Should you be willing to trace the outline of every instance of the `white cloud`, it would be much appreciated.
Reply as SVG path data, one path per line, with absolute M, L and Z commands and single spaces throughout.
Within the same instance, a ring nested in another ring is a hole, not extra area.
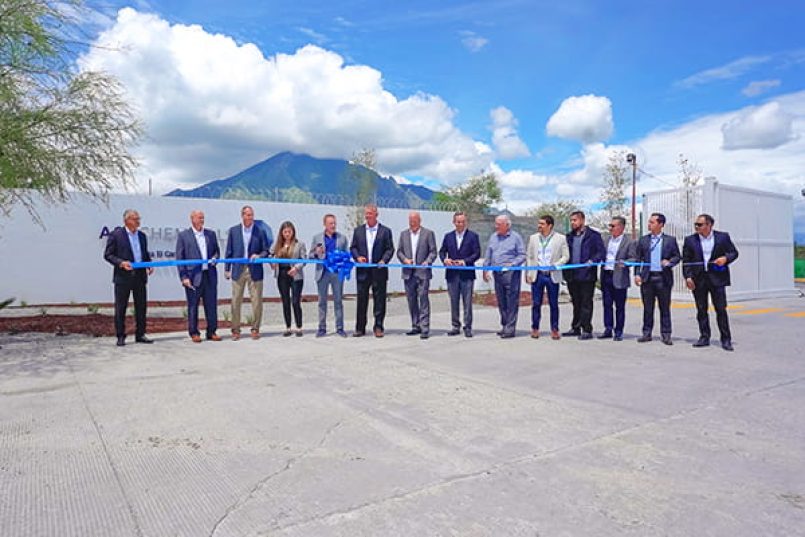
M 473 32 L 466 31 L 461 33 L 463 36 L 461 42 L 464 47 L 471 52 L 475 53 L 481 51 L 490 41 L 486 38 L 478 35 Z
M 770 102 L 756 108 L 745 109 L 728 121 L 722 126 L 723 140 L 723 148 L 728 150 L 743 149 L 770 149 L 789 142 L 792 138 L 792 116 L 785 112 L 778 102 Z
M 556 186 L 556 193 L 560 196 L 569 197 L 574 195 L 578 193 L 579 191 L 577 187 L 571 184 L 561 183 Z
M 752 81 L 740 91 L 744 96 L 751 97 L 758 96 L 769 91 L 770 90 L 780 86 L 781 82 L 779 79 Z
M 606 97 L 593 95 L 571 96 L 564 100 L 549 120 L 546 126 L 546 130 L 549 135 L 582 142 L 586 144 L 603 141 L 609 138 L 613 133 L 612 102 Z
M 126 8 L 119 11 L 115 23 L 100 36 L 78 63 L 82 69 L 103 69 L 117 76 L 146 123 L 148 139 L 139 151 L 142 162 L 141 178 L 153 178 L 157 191 L 230 175 L 279 151 L 303 152 L 318 157 L 349 158 L 357 148 L 375 147 L 379 166 L 384 173 L 423 176 L 454 184 L 489 166 L 494 156 L 490 148 L 461 132 L 453 122 L 455 112 L 440 97 L 421 93 L 400 100 L 383 87 L 382 73 L 367 65 L 346 65 L 339 54 L 309 44 L 292 54 L 277 54 L 266 58 L 254 44 L 239 45 L 229 36 L 209 33 L 197 25 L 171 24 L 157 16 Z
M 746 73 L 755 67 L 766 63 L 772 60 L 772 56 L 747 56 L 733 61 L 721 66 L 704 70 L 696 73 L 674 84 L 679 88 L 687 89 L 717 81 L 734 79 Z
M 498 157 L 504 159 L 512 159 L 530 156 L 530 151 L 518 134 L 517 129 L 518 122 L 510 110 L 502 106 L 500 106 L 490 111 L 492 136 L 492 142 Z
M 489 169 L 497 175 L 500 184 L 502 188 L 512 190 L 534 190 L 539 189 L 547 184 L 549 179 L 548 176 L 538 174 L 530 170 L 517 169 L 509 171 L 503 171 L 496 163 L 492 163 Z

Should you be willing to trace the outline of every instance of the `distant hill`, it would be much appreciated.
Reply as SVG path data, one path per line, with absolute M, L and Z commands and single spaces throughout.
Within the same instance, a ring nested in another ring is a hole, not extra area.
M 420 207 L 432 201 L 436 192 L 424 186 L 397 183 L 392 177 L 383 177 L 370 169 L 338 159 L 318 159 L 308 155 L 285 152 L 273 156 L 228 178 L 215 180 L 193 189 L 186 190 L 178 189 L 165 194 L 171 196 L 203 198 L 343 204 L 352 204 L 356 198 L 363 183 L 364 188 L 374 192 L 379 205 L 395 207 Z

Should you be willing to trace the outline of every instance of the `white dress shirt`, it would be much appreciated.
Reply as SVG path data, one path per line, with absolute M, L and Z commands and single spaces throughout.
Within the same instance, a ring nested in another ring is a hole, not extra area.
M 606 260 L 606 264 L 604 266 L 604 270 L 613 271 L 615 267 L 614 263 L 616 259 L 617 253 L 619 249 L 623 239 L 623 233 L 619 237 L 615 238 L 610 238 L 607 248 Z
M 460 233 L 456 231 L 455 233 L 457 248 L 458 251 L 461 247 L 464 235 L 464 232 Z
M 411 258 L 412 262 L 416 263 L 416 256 L 421 229 L 415 232 L 409 229 L 411 240 L 412 251 Z
M 207 248 L 207 244 L 204 229 L 197 231 L 193 227 L 193 232 L 198 246 L 201 257 L 201 259 L 208 259 Z M 202 265 L 202 270 L 208 270 L 208 266 L 206 263 Z
M 373 227 L 366 226 L 367 257 L 367 262 L 372 262 L 372 256 L 373 248 L 378 228 L 377 224 Z
M 242 226 L 242 233 L 244 248 L 244 257 L 249 257 L 249 246 L 252 235 L 253 230 L 255 225 L 248 227 Z
M 704 266 L 705 270 L 708 270 L 709 268 L 708 264 L 712 255 L 713 250 L 714 246 L 714 234 L 711 232 L 708 238 L 701 235 L 699 235 L 701 246 L 702 247 Z
M 546 238 L 541 234 L 538 235 L 539 245 L 538 266 L 552 266 L 552 241 L 554 236 L 554 232 L 551 232 Z

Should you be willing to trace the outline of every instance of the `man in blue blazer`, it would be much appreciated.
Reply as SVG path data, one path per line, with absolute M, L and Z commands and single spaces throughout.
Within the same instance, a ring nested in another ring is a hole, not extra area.
M 712 301 L 719 329 L 722 348 L 728 351 L 733 351 L 727 309 L 726 287 L 731 284 L 729 264 L 736 260 L 739 254 L 728 233 L 713 230 L 714 218 L 708 214 L 700 214 L 695 222 L 696 233 L 686 237 L 683 246 L 683 271 L 688 289 L 692 291 L 696 303 L 700 337 L 693 347 L 704 347 L 709 345 L 711 335 L 708 311 L 708 293 Z
M 384 267 L 375 268 L 356 268 L 357 302 L 356 327 L 353 336 L 360 337 L 365 335 L 369 294 L 371 288 L 373 302 L 374 324 L 373 330 L 376 338 L 384 337 L 384 322 L 386 310 L 386 304 L 388 273 L 388 268 Z M 394 247 L 391 229 L 378 223 L 378 207 L 373 204 L 367 204 L 364 208 L 365 224 L 355 228 L 350 248 L 351 254 L 354 260 L 359 263 L 375 263 L 383 265 L 388 264 L 394 253 Z
M 259 263 L 249 265 L 236 263 L 232 264 L 226 263 L 225 268 L 225 278 L 232 281 L 231 317 L 232 321 L 232 340 L 239 340 L 241 331 L 241 312 L 244 290 L 248 286 L 252 312 L 251 339 L 259 339 L 263 308 L 263 286 L 264 274 L 263 265 Z M 235 225 L 229 229 L 225 254 L 225 258 L 248 258 L 253 260 L 262 257 L 267 257 L 271 245 L 267 243 L 267 236 L 255 226 L 254 213 L 252 206 L 245 205 L 241 210 L 242 224 Z
M 128 209 L 124 212 L 124 227 L 116 227 L 108 236 L 104 259 L 114 266 L 113 275 L 115 306 L 115 326 L 118 346 L 124 346 L 126 337 L 125 320 L 129 296 L 133 294 L 136 325 L 135 342 L 149 344 L 154 342 L 145 336 L 147 299 L 146 288 L 148 276 L 153 273 L 154 268 L 142 269 L 132 269 L 131 262 L 150 262 L 151 258 L 148 248 L 146 235 L 138 229 L 140 225 L 140 216 L 136 210 Z
M 639 239 L 636 250 L 636 257 L 637 261 L 644 264 L 636 270 L 635 282 L 641 289 L 641 296 L 643 304 L 643 322 L 642 335 L 637 341 L 641 343 L 651 341 L 654 322 L 654 303 L 657 302 L 660 312 L 662 342 L 667 345 L 673 345 L 671 338 L 672 328 L 670 308 L 673 285 L 673 267 L 679 263 L 681 258 L 676 238 L 663 232 L 666 219 L 662 213 L 653 213 L 650 217 L 648 223 L 649 233 Z
M 467 229 L 467 218 L 464 212 L 454 212 L 453 221 L 455 230 L 445 234 L 439 252 L 439 256 L 445 266 L 474 266 L 476 261 L 481 258 L 481 248 L 478 234 L 471 230 Z M 461 328 L 461 322 L 459 312 L 460 302 L 463 302 L 464 332 L 465 337 L 472 337 L 472 328 L 473 314 L 472 303 L 474 282 L 476 275 L 474 270 L 465 270 L 447 269 L 445 275 L 450 303 L 452 328 L 446 335 L 451 336 L 459 335 Z
M 562 334 L 566 336 L 577 336 L 581 340 L 588 340 L 592 338 L 593 301 L 598 270 L 598 266 L 590 266 L 564 271 L 564 278 L 567 283 L 573 307 L 573 316 L 570 330 Z M 606 250 L 600 233 L 586 225 L 586 214 L 581 211 L 573 211 L 570 216 L 571 231 L 567 233 L 566 238 L 570 254 L 569 264 L 588 263 L 596 263 L 604 261 L 606 257 Z
M 179 233 L 176 248 L 176 260 L 200 259 L 209 260 L 208 263 L 178 266 L 178 274 L 186 293 L 188 312 L 188 330 L 193 342 L 198 343 L 202 342 L 198 328 L 198 313 L 199 301 L 203 299 L 206 324 L 206 339 L 216 341 L 222 340 L 216 333 L 217 327 L 217 273 L 215 263 L 220 257 L 220 251 L 217 237 L 214 231 L 204 228 L 204 213 L 198 209 L 190 213 L 191 227 Z

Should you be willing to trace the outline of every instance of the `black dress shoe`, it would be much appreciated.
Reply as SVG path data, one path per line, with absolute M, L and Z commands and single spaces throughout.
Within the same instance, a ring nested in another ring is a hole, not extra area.
M 562 336 L 568 337 L 572 337 L 581 335 L 581 332 L 579 331 L 574 330 L 570 330 L 563 333 L 562 332 Z
M 623 341 L 623 335 L 621 334 L 617 334 L 613 336 L 613 341 Z
M 700 337 L 692 346 L 697 348 L 702 347 L 706 347 L 710 345 L 710 341 L 706 338 Z
M 427 332 L 422 332 L 420 335 L 420 339 L 425 340 L 429 338 L 429 333 Z
M 495 333 L 498 336 L 502 336 L 504 334 L 503 330 L 500 330 Z
M 512 332 L 502 332 L 500 336 L 501 339 L 505 339 L 514 338 L 515 336 L 516 335 Z
M 723 342 L 722 343 L 722 348 L 726 351 L 734 351 L 734 349 L 730 341 L 725 341 Z
M 465 329 L 464 332 L 465 337 L 467 338 L 471 338 L 473 337 L 473 333 L 471 329 Z
M 608 330 L 607 330 L 598 336 L 597 335 L 597 339 L 609 339 L 613 337 L 612 332 Z
M 118 337 L 117 339 L 116 346 L 120 347 L 125 346 L 125 337 Z
M 448 331 L 446 335 L 449 336 L 456 336 L 460 334 L 460 330 L 458 329 L 453 329 L 449 331 Z
M 365 336 L 365 331 L 354 331 L 352 335 L 354 337 L 361 337 Z
M 673 343 L 670 336 L 662 336 L 662 343 L 666 345 L 673 345 Z
M 136 343 L 148 344 L 152 344 L 155 342 L 145 336 L 140 336 L 135 339 Z
M 589 340 L 593 339 L 593 337 L 592 333 L 588 332 L 581 333 L 578 337 L 579 340 Z
M 417 335 L 421 333 L 421 330 L 417 328 L 414 328 L 405 333 L 406 334 L 404 335 L 411 336 Z
M 638 343 L 643 343 L 652 341 L 652 336 L 650 335 L 644 335 L 640 337 L 637 340 Z

